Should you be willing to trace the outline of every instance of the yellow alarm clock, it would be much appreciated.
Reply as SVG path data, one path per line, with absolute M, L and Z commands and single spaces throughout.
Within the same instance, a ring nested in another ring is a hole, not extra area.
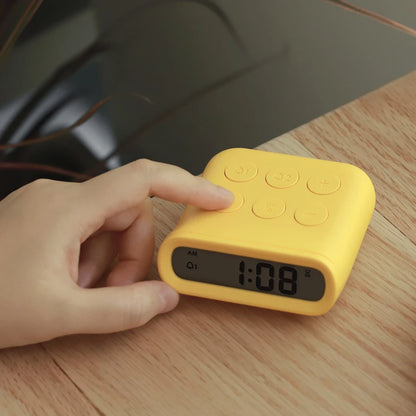
M 372 182 L 362 170 L 350 164 L 241 148 L 234 148 L 223 151 L 212 158 L 202 174 L 205 178 L 232 191 L 235 198 L 230 208 L 218 211 L 208 211 L 188 206 L 175 229 L 164 240 L 158 252 L 158 267 L 161 278 L 183 294 L 307 315 L 325 314 L 334 304 L 347 281 L 373 212 L 375 204 L 375 192 Z

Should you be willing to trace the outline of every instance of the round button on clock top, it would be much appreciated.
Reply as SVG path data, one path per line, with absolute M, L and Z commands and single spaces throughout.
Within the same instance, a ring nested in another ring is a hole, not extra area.
M 239 162 L 235 162 L 230 164 L 226 167 L 224 172 L 226 177 L 230 180 L 236 182 L 246 182 L 251 180 L 255 178 L 257 174 L 258 170 L 256 165 L 252 162 L 248 161 L 243 161 Z
M 271 186 L 275 188 L 286 188 L 290 187 L 294 185 L 298 182 L 299 178 L 299 173 L 295 168 L 289 167 L 285 167 L 283 168 L 277 168 L 270 171 L 266 176 L 266 182 Z
M 265 219 L 269 219 L 277 217 L 283 214 L 286 208 L 285 203 L 281 199 L 275 198 L 260 199 L 256 201 L 253 205 L 252 210 L 257 217 Z
M 328 216 L 328 210 L 323 204 L 319 203 L 305 203 L 304 205 L 296 210 L 294 215 L 295 219 L 299 224 L 307 226 L 313 226 L 318 225 L 323 223 L 327 220 Z
M 240 209 L 244 202 L 244 198 L 243 195 L 238 192 L 233 192 L 234 196 L 234 200 L 232 204 L 228 207 L 224 209 L 218 211 L 218 212 L 223 213 L 227 213 L 236 211 L 239 209 Z
M 340 188 L 341 182 L 339 177 L 335 175 L 315 175 L 310 177 L 307 183 L 307 186 L 310 191 L 316 194 L 325 195 L 330 194 L 336 192 Z

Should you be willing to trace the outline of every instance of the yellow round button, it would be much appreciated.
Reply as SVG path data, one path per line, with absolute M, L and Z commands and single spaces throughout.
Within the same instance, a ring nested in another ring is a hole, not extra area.
M 236 162 L 231 164 L 226 167 L 224 172 L 226 177 L 231 181 L 240 182 L 246 182 L 251 180 L 256 177 L 258 171 L 257 167 L 253 162 L 247 161 L 242 161 L 240 162 Z
M 234 196 L 234 200 L 232 204 L 228 207 L 224 209 L 217 211 L 220 213 L 227 213 L 236 211 L 241 208 L 244 202 L 244 198 L 243 195 L 238 192 L 233 192 Z
M 294 216 L 296 221 L 302 225 L 308 226 L 312 226 L 321 224 L 327 220 L 328 216 L 328 210 L 323 204 L 319 203 L 307 202 L 301 207 L 296 210 Z
M 294 185 L 298 182 L 299 178 L 299 174 L 297 170 L 293 168 L 289 167 L 283 167 L 281 168 L 277 168 L 270 171 L 266 176 L 266 182 L 271 186 L 275 188 L 286 188 L 290 187 Z
M 285 203 L 281 199 L 273 198 L 265 198 L 256 201 L 253 205 L 252 210 L 257 217 L 265 219 L 269 219 L 277 217 L 283 214 L 286 208 Z
M 325 195 L 333 193 L 339 189 L 341 184 L 340 178 L 335 175 L 315 175 L 310 177 L 307 183 L 307 187 L 308 187 L 310 191 L 316 194 Z

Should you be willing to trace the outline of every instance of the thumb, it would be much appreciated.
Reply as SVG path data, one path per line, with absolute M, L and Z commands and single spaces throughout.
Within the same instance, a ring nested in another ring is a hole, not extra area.
M 97 289 L 82 289 L 76 298 L 76 304 L 72 310 L 71 316 L 70 333 L 110 333 L 142 326 L 158 314 L 168 312 L 175 308 L 179 300 L 179 294 L 166 283 L 159 281 L 143 281 L 126 286 L 95 288 Z

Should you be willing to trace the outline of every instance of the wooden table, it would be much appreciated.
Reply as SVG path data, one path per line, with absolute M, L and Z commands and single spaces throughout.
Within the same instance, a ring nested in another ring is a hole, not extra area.
M 175 312 L 158 317 L 143 328 L 106 336 L 72 336 L 37 345 L 0 351 L 0 415 L 7 415 L 211 415 L 416 415 L 416 85 L 416 71 L 407 76 L 267 143 L 259 147 L 266 150 L 353 163 L 366 171 L 374 182 L 377 195 L 376 209 L 349 280 L 339 300 L 329 313 L 320 317 L 306 317 L 183 296 Z M 178 220 L 183 207 L 155 200 L 158 245 Z M 154 266 L 152 277 L 158 276 Z

